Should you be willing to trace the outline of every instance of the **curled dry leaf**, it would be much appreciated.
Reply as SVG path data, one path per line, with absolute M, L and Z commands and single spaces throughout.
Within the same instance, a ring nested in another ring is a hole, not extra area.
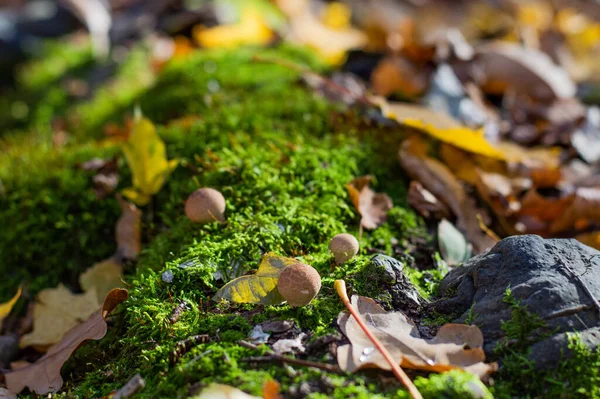
M 408 196 L 408 203 L 414 208 L 423 216 L 427 218 L 432 217 L 436 219 L 449 218 L 451 213 L 447 206 L 436 198 L 432 193 L 425 189 L 421 183 L 414 180 L 410 182 Z
M 517 44 L 497 42 L 476 47 L 476 64 L 481 70 L 482 76 L 479 80 L 484 90 L 491 93 L 502 94 L 509 88 L 538 100 L 548 102 L 558 98 L 569 98 L 575 96 L 576 86 L 565 71 L 553 63 L 550 57 L 538 50 L 523 47 Z
M 121 215 L 116 224 L 115 233 L 115 237 L 117 244 L 117 251 L 116 255 L 119 259 L 123 258 L 128 259 L 135 259 L 137 255 L 141 250 L 141 218 L 142 212 L 133 204 L 125 200 L 120 196 L 116 196 L 121 206 Z
M 263 256 L 260 262 L 257 272 L 252 275 L 242 276 L 231 281 L 218 290 L 213 299 L 219 301 L 223 299 L 234 302 L 241 303 L 250 303 L 267 305 L 278 304 L 285 301 L 277 289 L 277 285 L 280 273 L 288 266 L 299 262 L 296 259 L 279 256 L 272 253 L 268 253 Z
M 381 341 L 401 367 L 436 372 L 443 372 L 455 369 L 461 369 L 483 378 L 498 369 L 496 363 L 485 363 L 485 354 L 482 347 L 484 340 L 480 330 L 475 326 L 456 324 L 449 324 L 442 326 L 435 337 L 429 340 L 420 338 L 417 329 L 401 311 L 388 313 L 370 297 L 352 296 L 352 305 L 363 317 L 372 333 Z M 351 372 L 364 368 L 374 367 L 389 370 L 390 366 L 361 329 L 355 319 L 345 312 L 341 312 L 338 318 L 338 326 L 351 342 L 338 348 L 338 364 L 344 371 Z
M 434 159 L 427 156 L 427 149 L 423 142 L 417 137 L 412 137 L 404 141 L 399 153 L 399 159 L 402 166 L 410 177 L 418 181 L 430 192 L 447 206 L 457 218 L 457 227 L 464 233 L 476 252 L 482 252 L 495 244 L 494 240 L 481 230 L 477 214 L 485 215 L 484 211 L 478 209 L 473 199 L 468 196 L 460 182 L 445 165 Z
M 369 185 L 373 179 L 372 176 L 367 175 L 355 179 L 346 185 L 351 201 L 361 216 L 361 226 L 366 229 L 371 230 L 376 228 L 385 222 L 388 211 L 393 208 L 393 203 L 390 197 L 384 193 L 377 193 L 370 189 Z
M 26 387 L 41 396 L 58 390 L 62 387 L 63 379 L 60 374 L 61 367 L 82 343 L 90 339 L 98 340 L 104 337 L 107 331 L 107 325 L 105 319 L 109 313 L 113 311 L 117 305 L 127 299 L 127 291 L 122 289 L 114 289 L 107 295 L 101 308 L 96 307 L 96 311 L 84 322 L 69 330 L 56 345 L 52 346 L 45 355 L 29 366 L 21 368 L 5 373 L 5 378 L 8 389 L 13 392 L 19 393 Z
M 33 313 L 33 331 L 21 338 L 20 347 L 34 346 L 39 349 L 44 349 L 60 341 L 66 332 L 79 325 L 84 321 L 95 311 L 100 307 L 95 290 L 89 291 L 83 294 L 74 294 L 63 285 L 59 284 L 58 288 L 51 288 L 40 291 L 37 297 Z

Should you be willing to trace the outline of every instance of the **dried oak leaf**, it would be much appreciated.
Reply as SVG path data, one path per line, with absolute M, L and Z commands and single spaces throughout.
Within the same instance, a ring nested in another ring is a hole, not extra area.
M 411 137 L 403 142 L 399 155 L 399 160 L 403 168 L 411 178 L 417 180 L 432 194 L 449 208 L 457 218 L 457 226 L 465 235 L 474 248 L 475 252 L 480 253 L 494 245 L 494 241 L 481 229 L 477 215 L 486 216 L 483 210 L 478 209 L 473 199 L 468 196 L 460 182 L 445 165 L 432 158 L 428 157 L 424 143 L 417 137 Z
M 33 331 L 29 334 L 22 336 L 20 343 L 20 347 L 34 346 L 39 349 L 44 349 L 60 341 L 66 332 L 80 324 L 88 318 L 92 313 L 98 309 L 99 305 L 95 290 L 89 291 L 83 294 L 74 294 L 63 285 L 59 283 L 59 287 L 42 290 L 38 294 L 33 313 L 34 317 L 33 326 Z
M 116 196 L 121 206 L 121 215 L 116 224 L 115 233 L 115 237 L 117 244 L 117 258 L 135 259 L 137 255 L 141 250 L 141 218 L 142 212 L 133 204 L 125 200 L 120 196 Z
M 100 303 L 113 288 L 123 288 L 123 283 L 121 279 L 122 269 L 122 265 L 113 257 L 111 257 L 95 264 L 79 276 L 79 282 L 83 291 L 95 291 L 99 302 Z
M 402 312 L 387 312 L 371 298 L 356 295 L 352 297 L 352 305 L 362 316 L 373 334 L 381 341 L 401 367 L 436 372 L 443 372 L 455 369 L 461 369 L 483 378 L 497 370 L 496 363 L 485 363 L 485 354 L 482 347 L 484 341 L 482 333 L 477 326 L 458 324 L 447 324 L 442 326 L 434 338 L 427 340 L 419 337 L 418 330 Z M 351 372 L 364 368 L 374 367 L 390 371 L 390 366 L 362 330 L 354 318 L 344 311 L 338 316 L 338 324 L 343 334 L 350 340 L 350 344 L 338 347 L 338 364 L 343 371 Z
M 91 339 L 98 340 L 104 337 L 107 331 L 106 316 L 120 303 L 127 299 L 127 290 L 121 289 L 114 289 L 107 295 L 101 308 L 95 312 L 84 322 L 69 330 L 56 345 L 52 346 L 45 355 L 29 366 L 21 368 L 5 373 L 5 378 L 8 389 L 13 392 L 19 393 L 26 387 L 39 395 L 45 395 L 50 392 L 54 392 L 62 388 L 63 380 L 60 374 L 61 368 L 75 350 L 85 341 Z
M 351 201 L 361 216 L 361 226 L 366 229 L 371 230 L 376 228 L 385 222 L 388 211 L 393 208 L 393 203 L 390 197 L 384 193 L 377 193 L 370 189 L 369 185 L 373 179 L 372 176 L 367 175 L 355 179 L 346 185 Z

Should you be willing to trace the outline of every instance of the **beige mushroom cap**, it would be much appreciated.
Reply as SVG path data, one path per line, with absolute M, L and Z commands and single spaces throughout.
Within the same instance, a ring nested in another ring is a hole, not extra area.
M 346 233 L 335 235 L 330 242 L 329 248 L 334 255 L 336 264 L 340 265 L 344 263 L 350 259 L 358 253 L 359 248 L 359 244 L 356 238 L 353 235 Z
M 297 307 L 307 305 L 318 293 L 321 287 L 321 278 L 318 272 L 311 266 L 301 263 L 295 263 L 285 268 L 281 273 L 279 277 L 277 287 L 279 292 L 291 307 Z
M 190 220 L 194 222 L 203 224 L 215 221 L 223 221 L 226 204 L 225 199 L 219 191 L 211 188 L 200 188 L 191 194 L 186 201 L 185 206 L 185 213 Z

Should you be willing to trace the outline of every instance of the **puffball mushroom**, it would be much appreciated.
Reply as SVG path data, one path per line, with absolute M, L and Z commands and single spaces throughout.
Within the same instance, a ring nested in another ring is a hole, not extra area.
M 350 259 L 358 253 L 359 248 L 359 244 L 356 238 L 353 235 L 346 233 L 335 235 L 330 242 L 329 248 L 334 255 L 336 264 L 340 265 L 344 263 Z
M 223 221 L 226 204 L 225 199 L 219 191 L 211 188 L 200 188 L 191 194 L 186 201 L 185 206 L 185 213 L 190 220 L 194 222 L 203 224 L 215 221 Z
M 280 274 L 277 286 L 279 292 L 291 307 L 297 307 L 307 305 L 318 293 L 321 287 L 321 278 L 318 272 L 311 266 L 298 262 L 286 267 Z

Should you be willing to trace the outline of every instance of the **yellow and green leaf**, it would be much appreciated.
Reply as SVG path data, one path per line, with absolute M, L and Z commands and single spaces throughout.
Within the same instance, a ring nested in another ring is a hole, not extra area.
M 144 118 L 142 118 L 133 123 L 132 131 L 128 139 L 123 146 L 123 151 L 133 175 L 133 186 L 123 190 L 122 194 L 138 205 L 142 206 L 148 203 L 153 195 L 161 189 L 170 173 L 174 170 L 178 163 L 178 159 L 172 160 L 168 160 L 166 154 L 166 148 L 164 143 L 158 135 L 152 122 Z
M 232 302 L 271 305 L 280 303 L 284 301 L 277 289 L 277 284 L 280 273 L 288 266 L 297 262 L 296 259 L 279 256 L 272 253 L 267 253 L 262 258 L 256 273 L 252 275 L 242 276 L 231 281 L 222 287 L 216 294 L 214 299 L 218 301 L 224 299 Z

